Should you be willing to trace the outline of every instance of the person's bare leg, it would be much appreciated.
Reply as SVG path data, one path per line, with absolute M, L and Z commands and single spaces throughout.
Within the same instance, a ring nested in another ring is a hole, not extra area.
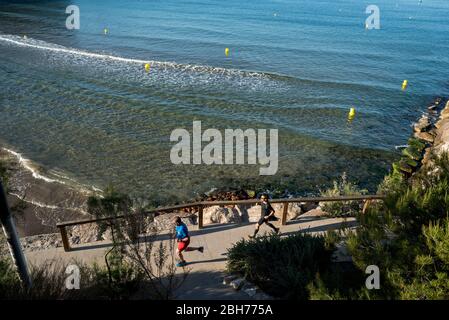
M 180 252 L 178 248 L 177 250 L 177 253 L 179 258 L 181 262 L 185 262 L 185 260 L 184 259 L 181 250 Z
M 250 236 L 250 238 L 254 238 L 257 234 L 259 230 L 260 226 L 261 225 L 257 224 L 256 225 L 254 232 L 252 236 Z
M 278 233 L 280 229 L 276 227 L 271 223 L 269 222 L 265 222 L 266 224 L 274 230 L 275 230 L 276 233 Z

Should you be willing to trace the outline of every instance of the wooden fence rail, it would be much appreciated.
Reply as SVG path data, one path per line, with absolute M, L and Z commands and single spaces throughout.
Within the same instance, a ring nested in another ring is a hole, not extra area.
M 360 195 L 358 196 L 319 197 L 286 198 L 282 199 L 274 199 L 270 200 L 270 203 L 282 203 L 283 207 L 281 221 L 281 225 L 287 224 L 288 203 L 312 202 L 325 202 L 348 201 L 365 201 L 363 212 L 372 200 L 381 200 L 385 199 L 385 195 Z M 144 212 L 145 215 L 156 213 L 172 212 L 173 211 L 190 208 L 196 208 L 198 213 L 198 227 L 199 229 L 203 228 L 203 207 L 233 205 L 252 205 L 260 203 L 260 199 L 250 199 L 248 200 L 235 200 L 213 201 L 206 201 L 176 205 L 168 207 L 162 207 L 150 210 Z M 67 227 L 93 223 L 104 222 L 121 219 L 128 219 L 134 215 L 118 215 L 120 216 L 97 218 L 92 218 L 58 223 L 57 226 L 59 228 L 63 245 L 65 251 L 70 251 L 71 249 L 67 233 Z

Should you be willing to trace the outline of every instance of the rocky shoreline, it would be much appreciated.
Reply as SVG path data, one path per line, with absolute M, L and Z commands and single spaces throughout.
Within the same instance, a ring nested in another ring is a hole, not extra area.
M 414 132 L 413 136 L 425 145 L 420 163 L 424 167 L 430 167 L 433 163 L 433 159 L 445 152 L 449 152 L 449 100 L 440 98 L 436 98 L 432 104 L 428 106 L 428 112 L 422 115 L 418 122 L 414 124 Z

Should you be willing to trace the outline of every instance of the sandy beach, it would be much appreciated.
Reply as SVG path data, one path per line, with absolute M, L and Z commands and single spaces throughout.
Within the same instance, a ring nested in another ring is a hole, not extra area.
M 73 187 L 61 181 L 60 182 L 47 177 L 39 171 L 39 167 L 33 164 L 30 160 L 24 159 L 18 154 L 0 146 L 0 161 L 7 164 L 10 176 L 8 184 L 9 191 L 8 200 L 11 208 L 19 206 L 24 209 L 15 214 L 17 227 L 20 236 L 24 237 L 57 232 L 56 223 L 62 221 L 74 219 L 79 219 L 86 216 L 86 201 L 91 192 Z

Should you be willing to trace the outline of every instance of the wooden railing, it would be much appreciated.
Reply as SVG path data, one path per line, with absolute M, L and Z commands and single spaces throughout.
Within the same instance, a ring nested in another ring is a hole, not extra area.
M 385 199 L 385 195 L 361 195 L 359 196 L 320 197 L 287 198 L 281 199 L 274 199 L 270 200 L 270 203 L 282 203 L 283 207 L 281 219 L 281 225 L 286 225 L 287 221 L 288 205 L 290 203 L 311 202 L 324 202 L 347 201 L 365 201 L 363 211 L 365 211 L 372 200 L 381 200 Z M 213 201 L 205 201 L 172 206 L 168 207 L 162 207 L 147 211 L 143 214 L 147 215 L 155 213 L 171 212 L 183 209 L 192 208 L 197 208 L 198 216 L 198 227 L 199 229 L 203 228 L 203 208 L 213 206 L 238 205 L 252 205 L 260 203 L 260 199 L 250 199 L 248 200 L 235 200 Z M 118 215 L 120 216 L 98 218 L 94 218 L 63 222 L 57 224 L 61 235 L 63 246 L 65 251 L 70 251 L 71 249 L 67 233 L 67 227 L 93 223 L 104 222 L 121 219 L 128 219 L 134 215 Z

